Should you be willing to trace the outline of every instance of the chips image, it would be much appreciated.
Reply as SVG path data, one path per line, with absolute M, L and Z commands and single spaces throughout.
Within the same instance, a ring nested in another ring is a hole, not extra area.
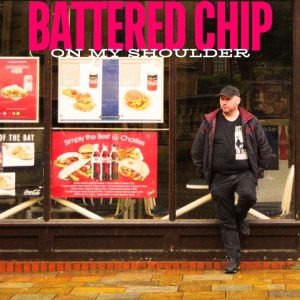
M 6 87 L 1 90 L 1 96 L 7 99 L 11 100 L 16 101 L 20 100 L 25 97 L 29 94 L 29 90 L 21 88 L 20 86 L 16 85 L 12 85 Z
M 70 88 L 66 88 L 62 90 L 63 94 L 68 97 L 73 98 L 74 98 L 78 95 L 78 91 L 74 89 Z

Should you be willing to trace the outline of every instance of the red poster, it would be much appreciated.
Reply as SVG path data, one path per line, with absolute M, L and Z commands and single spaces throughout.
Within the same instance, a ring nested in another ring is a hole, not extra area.
M 52 132 L 52 159 L 51 186 L 52 196 L 72 198 L 85 197 L 105 198 L 119 197 L 138 198 L 157 197 L 157 133 L 153 132 Z
M 13 123 L 18 122 L 38 122 L 39 84 L 39 58 L 29 57 L 0 57 L 0 118 L 1 122 Z

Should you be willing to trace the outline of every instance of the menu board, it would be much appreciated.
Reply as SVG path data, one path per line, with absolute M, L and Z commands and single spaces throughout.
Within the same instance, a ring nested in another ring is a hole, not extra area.
M 151 197 L 157 197 L 157 133 L 152 132 L 62 132 L 52 132 L 52 158 L 51 181 L 51 192 L 54 197 L 68 197 L 72 198 L 85 197 L 105 197 L 109 198 L 116 197 L 144 198 Z
M 142 123 L 147 122 L 158 123 L 163 121 L 163 58 L 122 58 L 59 58 L 58 118 L 58 122 L 78 123 L 87 122 L 105 122 L 109 123 L 136 122 Z
M 0 121 L 6 123 L 27 122 L 36 123 L 38 122 L 39 104 L 39 58 L 33 57 L 0 57 Z
M 41 196 L 43 192 L 43 130 L 29 130 L 0 130 L 0 151 L 1 155 L 0 166 L 0 196 L 26 196 L 30 197 L 35 196 Z

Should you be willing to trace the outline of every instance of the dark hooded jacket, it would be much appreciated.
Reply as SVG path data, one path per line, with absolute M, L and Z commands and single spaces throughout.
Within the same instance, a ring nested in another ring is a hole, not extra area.
M 245 145 L 248 155 L 249 162 L 253 173 L 257 179 L 263 177 L 264 170 L 267 166 L 271 149 L 263 129 L 257 118 L 246 110 L 242 108 L 239 108 L 241 118 Z M 193 162 L 196 167 L 197 175 L 201 178 L 205 178 L 210 185 L 213 171 L 212 168 L 213 152 L 216 123 L 216 116 L 222 110 L 218 109 L 205 115 L 204 120 L 201 124 L 192 146 L 191 153 Z

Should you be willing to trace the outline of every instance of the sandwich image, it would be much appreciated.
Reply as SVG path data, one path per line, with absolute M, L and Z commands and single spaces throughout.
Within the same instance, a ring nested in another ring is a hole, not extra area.
M 127 159 L 125 158 L 130 158 L 134 159 L 143 160 L 143 155 L 140 150 L 139 148 L 131 147 L 125 147 L 127 148 L 122 148 L 118 149 L 118 156 L 120 160 Z
M 74 108 L 81 111 L 85 112 L 89 112 L 90 111 L 94 108 L 95 104 L 92 97 L 89 93 L 85 92 L 83 93 L 78 93 L 76 97 L 75 96 L 76 103 L 74 104 Z
M 82 159 L 77 161 L 76 161 L 61 170 L 58 175 L 59 179 L 66 180 L 71 179 L 69 180 L 76 181 L 80 181 L 81 178 L 85 178 L 90 176 L 90 172 L 91 168 L 90 163 L 90 159 Z
M 11 151 L 11 155 L 18 158 L 22 160 L 32 160 L 34 157 L 32 151 L 31 151 L 27 148 L 23 146 L 19 145 L 18 145 L 14 147 L 13 148 Z
M 149 175 L 150 171 L 149 166 L 143 161 L 136 159 L 128 158 L 120 161 L 119 164 L 118 172 L 123 176 L 131 179 L 135 181 L 144 181 L 147 176 Z
M 124 98 L 126 105 L 136 110 L 143 110 L 147 108 L 149 106 L 150 102 L 150 98 L 138 90 L 130 90 L 125 93 Z
M 64 95 L 71 98 L 76 98 L 76 97 L 78 94 L 77 90 L 70 88 L 66 88 L 62 90 L 63 94 Z
M 84 144 L 86 145 L 82 145 L 78 150 L 79 154 L 80 152 L 80 157 L 83 159 L 90 159 L 92 156 L 93 148 L 93 144 Z
M 11 182 L 10 181 L 8 177 L 1 175 L 0 176 L 0 189 L 5 190 L 15 189 L 14 188 L 14 184 Z
M 17 85 L 11 85 L 6 87 L 1 90 L 1 96 L 5 98 L 10 100 L 17 101 L 25 97 L 29 94 L 29 90 L 23 88 Z
M 66 152 L 59 156 L 58 156 L 56 160 L 54 160 L 54 165 L 61 168 L 64 168 L 79 160 L 80 156 L 79 153 L 75 152 Z

